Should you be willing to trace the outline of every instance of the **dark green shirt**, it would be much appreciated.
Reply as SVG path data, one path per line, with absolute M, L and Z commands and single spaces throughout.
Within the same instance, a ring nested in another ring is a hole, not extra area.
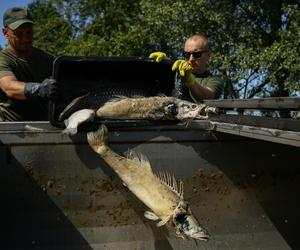
M 33 48 L 33 52 L 31 58 L 27 59 L 17 56 L 11 49 L 7 48 L 0 51 L 0 78 L 7 76 L 14 76 L 18 81 L 29 82 L 42 82 L 46 78 L 50 77 L 52 73 L 52 65 L 54 60 L 53 56 L 37 48 Z M 39 98 L 33 98 L 26 100 L 17 100 L 7 97 L 5 93 L 0 89 L 0 105 L 14 112 L 19 115 L 18 120 L 47 120 L 47 105 L 46 101 Z
M 196 75 L 198 74 L 194 74 L 196 78 L 197 83 L 203 86 L 206 86 L 210 88 L 215 91 L 215 95 L 214 99 L 218 99 L 222 95 L 224 87 L 224 80 L 219 76 L 213 75 L 209 72 L 207 71 L 202 74 Z M 192 95 L 189 88 L 183 86 L 183 99 L 185 99 L 191 101 L 197 102 L 196 100 Z
M 220 98 L 220 97 L 223 92 L 224 87 L 224 83 L 223 79 L 219 76 L 213 75 L 209 72 L 208 71 L 204 73 L 199 75 L 196 75 L 195 73 L 197 83 L 203 86 L 205 86 L 211 88 L 215 93 L 214 99 L 216 99 Z M 192 98 L 194 99 L 193 96 Z

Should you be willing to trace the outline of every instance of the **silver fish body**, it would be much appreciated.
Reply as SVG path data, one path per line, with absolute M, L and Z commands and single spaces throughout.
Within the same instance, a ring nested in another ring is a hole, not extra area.
M 91 113 L 95 112 L 94 116 L 103 119 L 137 119 L 160 120 L 177 120 L 185 122 L 195 119 L 206 119 L 207 117 L 200 114 L 207 111 L 207 106 L 203 104 L 198 104 L 172 97 L 162 96 L 155 96 L 153 97 L 134 97 L 130 98 L 126 97 L 118 97 L 106 102 L 96 110 L 92 109 Z M 85 123 L 84 119 L 92 119 L 88 116 L 86 116 L 86 111 L 78 110 L 65 120 L 65 124 L 72 124 L 72 130 L 67 127 L 66 130 L 66 134 L 72 134 L 67 132 L 69 131 L 75 131 L 76 124 Z M 65 109 L 69 110 L 68 107 Z
M 116 87 L 104 88 L 99 87 L 90 90 L 89 92 L 84 95 L 81 95 L 73 99 L 64 109 L 59 116 L 59 121 L 62 121 L 69 117 L 73 113 L 82 109 L 96 109 L 111 99 L 120 96 L 128 97 L 143 96 L 148 96 L 148 91 L 140 89 L 120 87 Z
M 146 97 L 124 98 L 117 98 L 107 102 L 99 108 L 96 112 L 96 116 L 101 118 L 134 119 L 140 119 L 163 120 L 178 120 L 182 121 L 196 119 L 194 118 L 200 117 L 200 113 L 205 109 L 206 105 L 202 104 L 198 104 L 187 101 L 182 100 L 175 97 L 159 96 L 152 97 Z
M 194 238 L 202 240 L 208 240 L 209 236 L 205 229 L 201 227 L 189 208 L 188 204 L 183 199 L 183 186 L 182 182 L 178 182 L 170 174 L 162 173 L 159 175 L 154 174 L 152 171 L 151 165 L 145 156 L 137 154 L 131 151 L 127 155 L 127 157 L 122 157 L 110 149 L 107 145 L 107 129 L 103 124 L 97 131 L 88 133 L 87 136 L 88 142 L 95 152 L 97 152 L 122 180 L 125 186 L 145 204 L 151 211 L 145 211 L 145 217 L 152 220 L 160 220 L 157 226 L 162 226 L 168 222 L 175 226 L 177 235 L 183 238 Z

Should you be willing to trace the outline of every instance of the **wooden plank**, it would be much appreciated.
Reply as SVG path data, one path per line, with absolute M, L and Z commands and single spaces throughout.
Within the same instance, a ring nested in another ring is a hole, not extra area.
M 226 133 L 252 138 L 262 140 L 278 143 L 289 145 L 293 146 L 300 147 L 300 132 L 291 131 L 287 131 L 276 129 L 274 129 L 259 127 L 243 125 L 233 124 L 229 123 L 215 122 L 211 121 L 215 131 Z
M 269 98 L 247 99 L 234 99 L 212 100 L 204 100 L 204 103 L 210 106 L 212 106 L 227 109 L 237 108 L 246 109 L 275 109 L 273 110 L 281 109 L 300 110 L 300 97 L 279 97 L 273 98 Z
M 292 131 L 296 131 L 300 132 L 300 119 L 284 118 L 279 118 L 263 117 L 259 116 L 239 115 L 221 114 L 219 115 L 213 115 L 209 118 L 212 122 L 213 121 L 236 124 L 253 126 L 260 127 L 270 128 L 284 130 Z

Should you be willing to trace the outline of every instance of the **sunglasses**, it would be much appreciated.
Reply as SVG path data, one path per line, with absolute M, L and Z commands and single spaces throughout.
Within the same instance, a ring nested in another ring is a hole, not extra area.
M 189 52 L 184 51 L 183 54 L 184 58 L 189 59 L 192 54 L 193 56 L 193 58 L 197 59 L 202 57 L 202 54 L 209 52 L 208 50 L 201 50 L 203 51 Z

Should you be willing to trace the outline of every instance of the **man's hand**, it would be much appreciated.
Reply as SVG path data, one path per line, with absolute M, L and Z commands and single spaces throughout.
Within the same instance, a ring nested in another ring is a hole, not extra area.
M 57 90 L 56 82 L 54 79 L 46 78 L 42 83 L 30 82 L 25 82 L 24 93 L 24 95 L 28 98 L 34 97 L 49 98 L 53 98 L 56 96 Z
M 166 59 L 167 56 L 166 55 L 164 52 L 154 52 L 150 54 L 149 57 L 150 58 L 154 59 L 156 63 L 157 61 L 158 63 L 165 59 Z
M 192 73 L 192 68 L 188 62 L 184 60 L 176 60 L 173 65 L 172 68 L 173 71 L 178 70 L 180 75 L 183 79 L 184 83 L 186 87 L 190 88 L 196 83 L 195 78 L 195 77 Z

